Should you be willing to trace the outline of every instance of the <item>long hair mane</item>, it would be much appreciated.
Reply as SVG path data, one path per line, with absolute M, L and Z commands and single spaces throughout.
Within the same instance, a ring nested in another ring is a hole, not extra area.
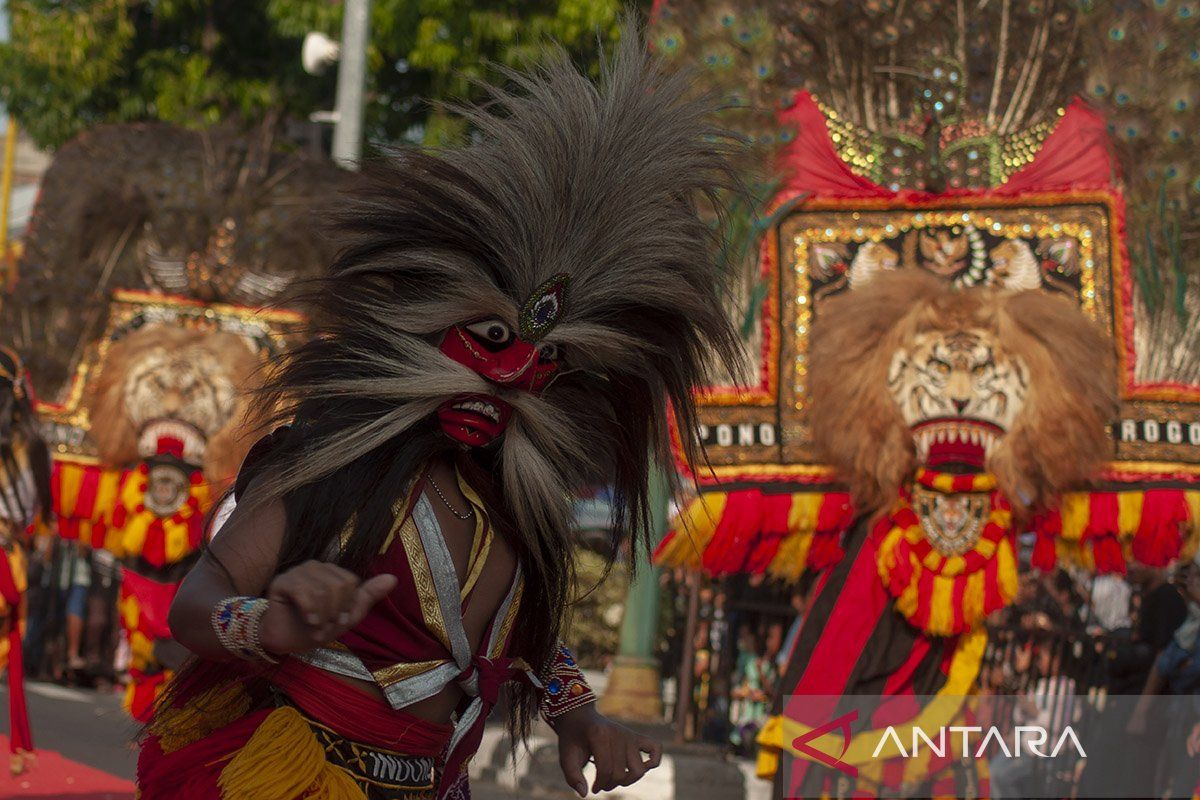
M 524 594 L 513 650 L 536 666 L 552 657 L 573 578 L 571 495 L 590 486 L 613 486 L 613 541 L 644 548 L 649 524 L 648 478 L 656 462 L 671 469 L 668 405 L 685 431 L 695 429 L 693 387 L 708 382 L 714 362 L 737 375 L 738 339 L 724 312 L 725 284 L 716 264 L 719 242 L 701 210 L 719 213 L 721 193 L 735 182 L 726 163 L 732 141 L 707 122 L 712 106 L 694 97 L 688 77 L 666 71 L 647 51 L 635 27 L 627 22 L 619 45 L 594 85 L 557 50 L 532 74 L 508 73 L 513 90 L 490 89 L 488 105 L 463 111 L 478 135 L 470 147 L 439 152 L 397 151 L 365 169 L 333 220 L 340 256 L 307 296 L 316 335 L 284 357 L 263 392 L 260 403 L 290 428 L 260 464 L 252 503 L 282 498 L 288 519 L 278 572 L 311 558 L 324 558 L 343 529 L 351 531 L 336 560 L 359 573 L 376 554 L 392 523 L 392 504 L 430 457 L 450 452 L 485 497 L 497 528 L 513 546 L 522 569 L 538 586 Z M 438 339 L 449 327 L 496 316 L 517 328 L 519 309 L 536 288 L 561 272 L 571 278 L 562 316 L 544 340 L 559 346 L 563 365 L 541 396 L 499 388 L 439 352 Z M 464 452 L 435 426 L 433 413 L 447 398 L 495 392 L 514 407 L 514 415 L 498 445 Z M 524 734 L 537 709 L 532 691 L 516 691 L 513 729 Z

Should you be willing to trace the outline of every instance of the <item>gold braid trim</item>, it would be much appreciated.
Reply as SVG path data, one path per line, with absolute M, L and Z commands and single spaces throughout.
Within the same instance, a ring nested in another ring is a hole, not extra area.
M 447 650 L 451 649 L 450 639 L 442 614 L 441 607 L 429 562 L 414 517 L 410 514 L 399 528 L 399 537 L 410 567 L 418 597 L 421 612 L 427 628 Z
M 510 635 L 521 603 L 524 587 L 524 576 L 519 576 L 517 586 L 511 603 L 496 640 L 492 644 L 489 657 L 494 659 L 499 658 Z

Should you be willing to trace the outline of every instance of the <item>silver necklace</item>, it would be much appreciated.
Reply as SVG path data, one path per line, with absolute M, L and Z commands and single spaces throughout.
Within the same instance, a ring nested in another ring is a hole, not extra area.
M 466 520 L 471 518 L 474 513 L 474 508 L 468 505 L 468 510 L 465 514 L 461 514 L 452 506 L 431 474 L 429 474 L 427 479 L 440 499 L 453 516 L 460 520 Z

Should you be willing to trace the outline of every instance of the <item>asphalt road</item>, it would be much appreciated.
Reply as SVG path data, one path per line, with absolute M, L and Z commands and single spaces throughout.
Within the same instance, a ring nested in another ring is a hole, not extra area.
M 133 742 L 137 732 L 136 724 L 126 716 L 120 705 L 121 696 L 115 692 L 100 692 L 67 688 L 47 683 L 31 682 L 25 687 L 35 745 L 39 749 L 54 750 L 71 760 L 129 780 L 134 778 L 136 754 Z M 0 732 L 8 734 L 8 694 L 6 685 L 0 687 Z

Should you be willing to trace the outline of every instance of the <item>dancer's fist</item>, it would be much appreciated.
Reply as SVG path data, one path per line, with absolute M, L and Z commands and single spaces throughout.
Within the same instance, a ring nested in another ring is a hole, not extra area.
M 309 560 L 275 577 L 267 588 L 266 598 L 271 602 L 261 621 L 260 640 L 264 649 L 275 654 L 299 652 L 332 642 L 363 619 L 372 606 L 392 591 L 397 583 L 396 577 L 390 574 L 378 575 L 363 582 L 353 573 L 334 564 Z

